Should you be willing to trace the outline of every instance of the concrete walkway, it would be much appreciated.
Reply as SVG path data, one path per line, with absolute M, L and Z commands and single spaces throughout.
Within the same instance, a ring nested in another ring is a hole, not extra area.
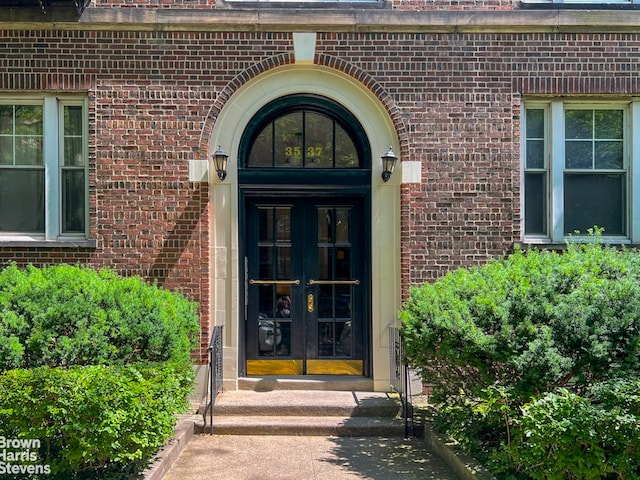
M 261 435 L 253 436 L 231 435 L 195 435 L 166 475 L 165 480 L 338 480 L 349 479 L 402 480 L 422 479 L 427 480 L 458 480 L 441 459 L 428 451 L 424 439 L 410 438 L 291 436 L 279 436 Z

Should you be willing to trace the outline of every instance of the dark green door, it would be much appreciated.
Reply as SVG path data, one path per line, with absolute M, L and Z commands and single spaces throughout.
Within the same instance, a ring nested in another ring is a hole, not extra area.
M 245 280 L 245 326 L 246 374 L 251 375 L 267 375 L 340 374 L 363 375 L 366 341 L 369 323 L 368 290 L 369 281 L 364 262 L 368 244 L 364 222 L 365 202 L 363 196 L 309 197 L 286 197 L 262 194 L 258 197 L 246 196 L 245 201 Z

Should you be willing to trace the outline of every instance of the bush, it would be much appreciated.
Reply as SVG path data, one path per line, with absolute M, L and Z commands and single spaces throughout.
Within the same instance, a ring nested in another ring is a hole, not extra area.
M 137 278 L 120 278 L 107 268 L 96 273 L 88 268 L 60 265 L 39 269 L 32 266 L 22 270 L 11 264 L 0 273 L 0 434 L 6 438 L 40 440 L 38 464 L 48 464 L 56 478 L 125 478 L 143 468 L 160 446 L 172 435 L 176 415 L 187 408 L 187 397 L 193 386 L 191 352 L 197 341 L 199 326 L 196 304 L 179 295 L 162 290 Z
M 72 367 L 68 369 L 44 367 L 10 370 L 0 373 L 0 415 L 2 419 L 2 431 L 5 438 L 37 439 L 42 443 L 36 463 L 49 466 L 55 478 L 122 478 L 144 467 L 149 459 L 172 434 L 175 423 L 175 413 L 186 408 L 185 400 L 191 388 L 191 369 L 167 363 L 160 365 L 141 364 L 121 366 L 94 366 Z
M 43 366 L 60 366 L 106 364 L 124 364 L 141 361 L 158 362 L 190 362 L 190 353 L 195 344 L 199 329 L 196 304 L 180 296 L 145 283 L 140 278 L 121 278 L 107 268 L 97 272 L 87 268 L 64 265 L 53 266 L 40 269 L 30 266 L 24 270 L 12 265 L 0 272 L 0 370 Z
M 411 363 L 422 371 L 426 381 L 437 385 L 442 393 L 455 394 L 459 391 L 476 392 L 495 384 L 510 386 L 513 394 L 525 400 L 531 397 L 571 383 L 576 388 L 609 378 L 640 372 L 640 266 L 635 252 L 622 252 L 596 243 L 570 246 L 565 254 L 542 251 L 517 251 L 505 260 L 468 270 L 461 269 L 450 273 L 434 283 L 413 289 L 401 313 L 406 352 Z
M 503 449 L 511 446 L 515 439 L 521 439 L 520 408 L 561 388 L 570 389 L 577 414 L 588 416 L 603 411 L 581 410 L 578 398 L 588 397 L 594 385 L 617 379 L 624 383 L 640 377 L 640 259 L 635 251 L 621 251 L 605 246 L 597 240 L 586 244 L 569 244 L 565 253 L 517 250 L 507 258 L 481 267 L 453 271 L 432 284 L 413 289 L 401 313 L 406 355 L 411 366 L 419 370 L 425 382 L 434 385 L 434 398 L 440 402 L 437 425 L 453 434 L 469 449 L 483 460 L 497 466 L 512 461 Z M 502 478 L 534 478 L 507 475 Z
M 592 399 L 576 395 L 565 389 L 550 393 L 523 407 L 519 425 L 520 438 L 510 447 L 508 452 L 518 471 L 525 472 L 530 478 L 542 480 L 565 479 L 596 480 L 610 478 L 625 479 L 640 478 L 640 417 L 638 407 L 638 393 L 640 389 L 640 380 L 626 382 L 620 381 L 598 385 L 591 389 Z M 632 399 L 620 398 L 621 392 L 625 398 L 629 393 Z

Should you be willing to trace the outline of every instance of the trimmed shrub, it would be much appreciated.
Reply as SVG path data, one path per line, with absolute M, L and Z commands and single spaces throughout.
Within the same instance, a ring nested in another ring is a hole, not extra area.
M 40 367 L 32 369 L 15 369 L 0 373 L 0 416 L 2 420 L 2 433 L 5 438 L 37 439 L 42 443 L 36 463 L 49 466 L 54 478 L 123 478 L 143 468 L 152 456 L 173 433 L 176 412 L 184 410 L 187 406 L 185 400 L 191 388 L 191 369 L 166 363 L 161 365 L 142 364 L 119 366 L 89 366 L 65 368 Z
M 462 269 L 450 273 L 434 283 L 414 288 L 400 315 L 403 325 L 406 354 L 412 365 L 421 371 L 425 380 L 447 396 L 461 391 L 474 393 L 493 385 L 509 386 L 511 394 L 524 400 L 570 383 L 574 389 L 606 379 L 640 372 L 640 267 L 636 252 L 620 251 L 595 243 L 586 245 L 570 245 L 564 254 L 542 251 L 517 251 L 506 259 L 468 270 Z
M 58 265 L 40 269 L 30 266 L 24 270 L 11 265 L 0 272 L 0 370 L 12 368 L 29 368 L 43 365 L 60 366 L 103 364 L 123 364 L 142 361 L 157 362 L 167 361 L 188 363 L 199 331 L 197 305 L 181 296 L 145 283 L 139 277 L 121 278 L 108 268 L 97 272 L 88 268 L 66 265 Z
M 41 444 L 36 463 L 48 465 L 55 479 L 126 478 L 145 467 L 154 454 L 173 433 L 176 415 L 188 407 L 187 398 L 193 386 L 191 352 L 197 343 L 199 327 L 196 304 L 177 294 L 160 289 L 137 278 L 121 278 L 107 268 L 98 272 L 82 267 L 59 265 L 40 269 L 33 267 L 21 269 L 12 264 L 0 272 L 0 433 L 4 438 L 38 440 Z
M 618 250 L 605 246 L 596 237 L 592 243 L 569 245 L 564 253 L 517 250 L 507 258 L 484 266 L 451 272 L 434 283 L 414 288 L 400 315 L 407 359 L 410 365 L 419 370 L 425 382 L 434 385 L 434 399 L 439 403 L 435 425 L 451 434 L 503 478 L 539 478 L 558 479 L 583 478 L 579 464 L 591 464 L 595 450 L 586 449 L 584 458 L 570 448 L 584 441 L 576 436 L 579 430 L 553 438 L 555 442 L 567 441 L 566 460 L 576 462 L 575 472 L 546 477 L 529 476 L 525 471 L 536 465 L 542 471 L 561 462 L 551 455 L 526 464 L 523 458 L 533 458 L 537 447 L 548 454 L 543 437 L 545 427 L 543 409 L 556 402 L 558 419 L 549 414 L 550 430 L 563 414 L 576 415 L 575 424 L 585 426 L 602 417 L 603 431 L 598 431 L 609 447 L 617 441 L 620 447 L 603 454 L 612 473 L 622 471 L 616 452 L 625 452 L 629 442 L 611 432 L 626 428 L 619 414 L 624 397 L 619 390 L 601 386 L 600 397 L 596 397 L 594 385 L 633 384 L 640 376 L 640 258 L 636 251 Z M 615 478 L 638 478 L 637 461 L 627 473 Z M 570 472 L 572 467 L 563 464 L 562 471 Z M 540 427 L 537 437 L 533 425 L 537 422 Z M 524 445 L 532 454 L 522 454 Z
M 524 406 L 518 422 L 520 438 L 509 447 L 508 452 L 518 472 L 526 472 L 529 478 L 540 480 L 567 479 L 594 480 L 611 478 L 620 479 L 640 478 L 640 419 L 638 405 L 640 380 L 626 382 L 619 381 L 597 385 L 590 390 L 591 398 L 582 397 L 563 389 L 545 396 Z

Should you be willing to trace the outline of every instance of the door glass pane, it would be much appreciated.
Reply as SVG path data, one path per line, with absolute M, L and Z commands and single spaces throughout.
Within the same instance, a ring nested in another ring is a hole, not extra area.
M 275 356 L 279 346 L 282 341 L 282 332 L 280 323 L 272 319 L 264 318 L 260 317 L 258 325 L 258 332 L 259 352 L 260 356 Z
M 259 274 L 261 280 L 291 280 L 291 207 L 263 207 L 258 209 L 258 232 Z
M 324 319 L 332 319 L 334 315 L 333 314 L 333 285 L 319 285 L 317 292 L 318 292 L 317 311 L 318 317 Z
M 281 280 L 291 280 L 291 247 L 289 246 L 277 247 L 277 272 L 276 279 Z
M 278 321 L 277 324 L 280 331 L 280 338 L 276 348 L 275 355 L 279 357 L 289 356 L 291 351 L 291 339 L 292 323 L 289 321 L 285 322 L 281 321 Z
M 290 208 L 286 207 L 286 208 L 275 208 L 276 222 L 276 237 L 278 242 L 291 242 L 291 221 Z
M 268 243 L 273 241 L 273 216 L 274 212 L 273 208 L 260 208 L 258 211 L 258 241 L 262 243 Z
M 335 317 L 342 319 L 347 319 L 351 318 L 351 295 L 352 287 L 349 285 L 336 285 L 335 288 L 336 293 L 335 298 Z
M 331 229 L 332 223 L 332 210 L 327 208 L 318 208 L 318 242 L 323 243 L 331 242 L 332 238 L 332 233 Z
M 349 231 L 349 220 L 350 209 L 346 208 L 336 208 L 336 242 L 350 242 Z
M 333 247 L 318 247 L 318 279 L 323 280 L 332 280 L 334 276 L 333 273 L 333 257 L 332 259 Z
M 273 249 L 270 245 L 265 247 L 258 247 L 259 257 L 259 275 L 260 279 L 274 279 L 273 260 Z
M 318 355 L 322 357 L 330 356 L 334 356 L 334 350 L 333 348 L 335 343 L 334 330 L 334 326 L 333 322 L 318 322 Z
M 336 249 L 336 257 L 335 280 L 351 280 L 351 251 L 350 247 L 340 247 Z
M 352 332 L 351 328 L 352 322 L 349 321 L 345 322 L 335 322 L 336 336 L 338 339 L 338 345 L 337 349 L 336 354 L 340 356 L 351 356 L 353 348 L 352 347 Z
M 604 228 L 604 235 L 626 235 L 626 174 L 565 174 L 564 199 L 564 234 L 573 234 L 576 230 L 583 234 L 596 225 Z
M 274 314 L 276 305 L 274 301 L 275 297 L 275 290 L 274 285 L 258 285 L 259 297 L 259 319 L 272 319 L 276 316 Z

